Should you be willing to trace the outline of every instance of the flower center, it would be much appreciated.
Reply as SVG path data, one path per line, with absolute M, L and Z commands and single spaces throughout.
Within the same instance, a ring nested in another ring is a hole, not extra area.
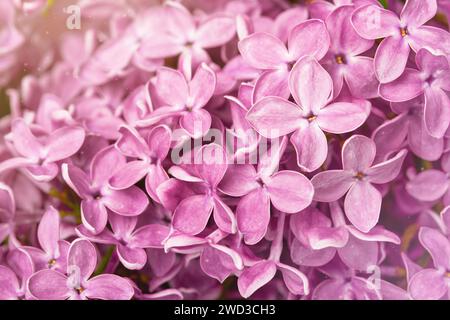
M 310 122 L 314 122 L 312 121 L 316 120 L 317 116 L 315 115 L 311 115 L 307 117 L 307 120 Z
M 335 56 L 335 60 L 337 64 L 346 64 L 346 61 L 344 56 L 340 54 Z
M 82 294 L 85 290 L 84 288 L 80 286 L 81 287 L 75 288 L 75 289 L 78 294 Z
M 51 267 L 55 265 L 56 264 L 56 260 L 54 259 L 52 259 L 48 261 L 48 266 Z
M 354 177 L 354 178 L 358 180 L 362 180 L 366 175 L 365 174 L 361 172 L 357 172 Z
M 407 29 L 406 27 L 404 28 L 400 28 L 400 33 L 402 37 L 405 37 L 409 34 Z

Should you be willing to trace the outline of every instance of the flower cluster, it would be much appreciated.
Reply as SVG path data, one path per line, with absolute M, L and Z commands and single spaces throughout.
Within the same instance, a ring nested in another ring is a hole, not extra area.
M 0 123 L 0 299 L 237 299 L 441 299 L 450 297 L 450 37 L 447 20 L 450 14 L 450 0 L 345 0 L 325 1 L 251 0 L 177 1 L 125 0 L 0 0 Z

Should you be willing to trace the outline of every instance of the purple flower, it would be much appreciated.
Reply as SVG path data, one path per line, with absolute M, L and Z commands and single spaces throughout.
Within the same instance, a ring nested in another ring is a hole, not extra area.
M 442 138 L 444 135 L 450 123 L 450 100 L 447 92 L 450 92 L 450 66 L 447 57 L 434 55 L 428 49 L 421 49 L 417 52 L 416 59 L 416 64 L 420 70 L 416 70 L 407 68 L 399 78 L 392 82 L 385 84 L 381 84 L 379 90 L 381 97 L 389 101 L 396 102 L 408 101 L 420 95 L 424 94 L 424 113 L 423 117 L 426 129 L 430 135 L 436 138 Z
M 8 266 L 0 265 L 0 300 L 14 300 L 26 298 L 27 294 L 26 289 L 26 285 L 29 278 L 34 273 L 34 266 L 31 258 L 27 253 L 27 252 L 19 248 L 10 251 L 7 256 L 6 260 Z
M 352 22 L 357 32 L 365 39 L 374 39 L 385 38 L 380 44 L 375 55 L 375 71 L 377 76 L 381 83 L 387 83 L 396 79 L 401 76 L 405 68 L 410 52 L 410 48 L 417 52 L 422 48 L 426 48 L 436 53 L 447 55 L 450 54 L 450 34 L 440 28 L 423 25 L 436 15 L 437 9 L 436 0 L 408 0 L 403 8 L 399 18 L 395 13 L 381 8 L 380 6 L 370 5 L 359 8 L 353 13 Z
M 102 274 L 91 278 L 97 264 L 97 253 L 95 248 L 88 240 L 78 239 L 70 245 L 67 258 L 67 269 L 65 273 L 53 270 L 42 270 L 35 273 L 31 276 L 28 282 L 28 289 L 32 296 L 37 299 L 54 300 L 63 300 L 68 299 L 72 300 L 101 299 L 128 300 L 132 298 L 134 291 L 128 280 L 112 274 Z
M 252 34 L 240 41 L 238 47 L 245 61 L 251 66 L 264 71 L 257 79 L 253 93 L 252 99 L 255 103 L 265 96 L 278 96 L 288 99 L 290 94 L 288 84 L 289 74 L 292 67 L 297 60 L 304 56 L 312 56 L 319 60 L 324 57 L 329 47 L 330 37 L 323 22 L 319 20 L 309 20 L 299 24 L 292 29 L 289 35 L 287 49 L 282 41 L 272 35 L 265 33 L 256 33 Z
M 318 201 L 327 202 L 336 201 L 346 194 L 344 205 L 346 216 L 355 227 L 364 232 L 368 232 L 377 224 L 380 213 L 382 199 L 382 195 L 372 184 L 383 184 L 391 181 L 396 178 L 399 173 L 404 160 L 407 154 L 407 150 L 402 150 L 389 160 L 373 165 L 376 153 L 376 147 L 374 142 L 369 138 L 359 135 L 354 135 L 346 141 L 342 149 L 342 158 L 343 170 L 330 170 L 319 173 L 313 177 L 312 181 L 315 191 L 314 200 Z
M 138 221 L 137 217 L 126 217 L 111 213 L 109 216 L 109 221 L 112 231 L 105 229 L 101 233 L 96 235 L 91 233 L 83 226 L 77 227 L 77 232 L 80 236 L 88 239 L 93 242 L 104 244 L 112 244 L 116 245 L 116 253 L 122 263 L 126 268 L 131 270 L 142 269 L 145 265 L 147 261 L 147 255 L 144 248 L 163 248 L 162 242 L 169 235 L 169 228 L 160 224 L 147 224 L 135 230 Z
M 279 97 L 265 97 L 252 106 L 247 115 L 247 119 L 254 128 L 263 136 L 270 138 L 276 138 L 294 132 L 290 139 L 297 153 L 297 162 L 299 167 L 308 172 L 314 171 L 320 167 L 326 159 L 328 152 L 328 145 L 324 131 L 337 134 L 353 131 L 363 124 L 367 118 L 370 108 L 368 102 L 362 105 L 346 102 L 340 102 L 330 103 L 333 96 L 333 82 L 330 76 L 313 57 L 308 56 L 299 60 L 292 69 L 289 79 L 289 87 L 296 104 Z
M 140 214 L 145 210 L 149 203 L 147 196 L 138 187 L 134 186 L 121 190 L 113 190 L 107 183 L 117 168 L 121 168 L 125 163 L 125 159 L 112 145 L 98 152 L 91 162 L 89 175 L 77 167 L 66 163 L 62 165 L 62 174 L 65 181 L 78 195 L 82 199 L 81 204 L 81 212 L 83 225 L 91 232 L 98 234 L 106 227 L 108 217 L 107 209 L 124 216 L 135 216 Z

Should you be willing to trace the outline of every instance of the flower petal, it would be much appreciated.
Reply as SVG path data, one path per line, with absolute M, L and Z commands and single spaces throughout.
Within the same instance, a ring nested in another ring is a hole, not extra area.
M 91 279 L 87 282 L 86 287 L 84 293 L 86 297 L 95 299 L 108 300 L 130 300 L 134 294 L 134 290 L 129 282 L 125 279 L 116 275 L 108 274 L 102 274 Z
M 322 202 L 330 202 L 335 201 L 339 199 L 349 190 L 351 186 L 354 182 L 353 176 L 351 173 L 341 170 L 328 170 L 317 174 L 312 178 L 311 183 L 313 184 L 315 192 L 314 195 L 314 200 Z
M 183 200 L 177 207 L 174 213 L 172 221 L 174 228 L 184 233 L 191 235 L 195 235 L 203 231 L 207 224 L 210 216 L 213 209 L 213 202 L 211 198 L 205 195 L 194 195 Z M 195 211 L 195 215 L 191 213 Z
M 318 19 L 310 19 L 296 25 L 290 32 L 288 42 L 289 54 L 292 60 L 295 61 L 304 56 L 312 56 L 318 60 L 322 59 L 328 51 L 330 44 L 330 36 L 324 22 Z
M 68 299 L 71 293 L 69 288 L 67 285 L 67 277 L 63 274 L 59 272 L 52 270 L 46 269 L 48 270 L 42 270 L 37 272 L 30 277 L 28 284 L 28 290 L 30 291 L 31 295 L 38 299 L 45 300 L 63 300 Z
M 380 44 L 376 52 L 374 59 L 376 76 L 381 83 L 388 83 L 393 81 L 401 76 L 405 69 L 410 51 L 409 43 L 399 36 L 391 36 L 384 39 Z
M 243 273 L 239 276 L 238 281 L 238 289 L 242 297 L 246 298 L 250 297 L 253 293 L 266 284 L 274 277 L 277 270 L 276 264 L 272 261 L 262 261 L 249 268 L 245 269 Z
M 413 69 L 407 68 L 401 76 L 397 79 L 391 82 L 380 85 L 379 90 L 380 96 L 384 99 L 393 102 L 401 102 L 411 100 L 423 93 L 424 83 L 420 72 Z
M 360 105 L 347 102 L 337 102 L 331 104 L 320 110 L 317 117 L 317 122 L 320 128 L 325 131 L 331 133 L 340 134 L 353 131 L 363 124 L 369 115 L 370 111 L 362 109 Z

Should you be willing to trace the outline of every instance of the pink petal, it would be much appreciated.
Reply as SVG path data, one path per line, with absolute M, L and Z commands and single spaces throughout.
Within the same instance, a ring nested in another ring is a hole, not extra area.
M 408 0 L 404 6 L 400 15 L 402 22 L 407 23 L 408 27 L 418 27 L 424 24 L 430 20 L 436 15 L 437 11 L 437 5 L 435 0 Z
M 446 174 L 438 170 L 431 169 L 420 173 L 416 176 L 410 181 L 406 185 L 406 190 L 415 198 L 421 201 L 434 201 L 439 199 L 445 194 L 448 189 L 449 185 L 448 179 Z
M 132 248 L 118 243 L 117 247 L 117 253 L 119 258 L 121 262 L 127 269 L 132 270 L 138 270 L 142 269 L 145 265 L 147 261 L 147 255 L 144 249 L 140 248 Z
M 341 170 L 329 170 L 327 171 L 321 172 L 314 176 L 311 181 L 314 187 L 315 192 L 314 195 L 314 200 L 324 202 L 330 202 L 335 201 L 341 198 L 349 189 L 354 182 L 352 174 L 348 172 Z
M 413 33 L 409 35 L 408 40 L 412 49 L 416 52 L 422 48 L 426 48 L 435 54 L 446 55 L 450 55 L 450 33 L 443 29 L 437 27 L 429 26 L 422 26 L 415 29 Z
M 62 166 L 62 175 L 65 182 L 82 198 L 84 198 L 91 194 L 91 190 L 90 192 L 89 178 L 86 173 L 77 167 L 73 166 L 74 165 L 64 163 Z
M 290 140 L 294 147 L 297 155 L 297 164 L 303 171 L 310 172 L 317 170 L 326 160 L 328 153 L 328 145 L 326 137 L 322 130 L 320 128 L 316 121 L 310 123 L 305 121 L 300 129 L 294 132 L 290 139 Z
M 59 212 L 51 206 L 45 212 L 41 219 L 38 229 L 38 240 L 41 247 L 46 253 L 53 257 L 58 254 L 58 242 L 60 239 L 60 221 Z
M 259 134 L 268 138 L 277 138 L 283 136 L 292 132 L 298 128 L 302 119 L 302 110 L 296 105 L 282 98 L 276 97 L 267 97 L 258 101 L 248 112 L 246 118 Z
M 372 164 L 375 158 L 376 152 L 376 146 L 374 142 L 370 139 L 364 136 L 360 135 L 353 135 L 352 137 L 346 140 L 342 149 L 342 158 L 343 166 L 344 170 L 350 170 L 355 173 L 360 172 L 365 172 Z
M 388 83 L 400 77 L 404 71 L 406 66 L 410 51 L 410 48 L 407 41 L 406 41 L 401 37 L 391 36 L 384 39 L 380 44 L 377 50 L 374 58 L 375 70 L 378 80 L 382 83 Z
M 283 278 L 284 282 L 288 289 L 292 294 L 299 295 L 309 295 L 309 282 L 307 276 L 297 269 L 287 265 L 281 263 L 277 263 L 277 268 L 281 271 Z
M 324 22 L 317 19 L 310 19 L 295 26 L 290 32 L 288 42 L 289 54 L 293 62 L 306 55 L 311 56 L 318 60 L 322 59 L 328 51 L 330 44 L 330 37 Z
M 20 289 L 20 285 L 16 275 L 10 268 L 0 265 L 0 299 L 5 300 L 13 300 L 17 299 Z
M 232 39 L 235 34 L 236 27 L 235 20 L 230 17 L 223 17 L 219 16 L 217 17 L 213 17 L 203 22 L 200 26 L 197 31 L 195 44 L 203 48 L 208 48 L 217 47 L 223 45 Z
M 150 165 L 146 161 L 137 160 L 133 161 L 127 163 L 123 166 L 119 168 L 114 173 L 109 180 L 109 184 L 111 188 L 120 190 L 128 188 L 135 184 L 145 177 L 149 170 Z
M 169 234 L 169 227 L 159 224 L 150 224 L 139 228 L 133 233 L 129 242 L 130 246 L 142 248 L 163 248 L 162 243 L 164 239 L 166 239 Z
M 284 66 L 285 62 L 289 61 L 289 55 L 288 51 L 282 42 L 277 38 L 267 33 L 255 33 L 239 41 L 238 46 L 239 50 L 245 61 L 253 67 L 259 69 L 276 69 Z
M 305 176 L 298 172 L 285 170 L 284 171 L 280 171 L 269 178 L 265 183 L 270 196 L 270 199 L 275 208 L 283 212 L 290 213 L 298 212 L 309 206 L 311 204 L 314 193 L 314 189 L 312 184 Z
M 128 126 L 121 126 L 119 130 L 120 136 L 116 141 L 115 146 L 124 156 L 137 158 L 144 159 L 150 155 L 150 151 L 145 141 L 141 136 L 137 130 L 132 127 Z
M 112 145 L 103 149 L 96 154 L 93 159 L 91 163 L 90 175 L 93 185 L 100 187 L 106 185 L 109 179 L 112 175 L 116 169 L 122 166 L 126 163 L 125 157 L 120 154 Z
M 378 88 L 379 84 L 378 80 L 375 75 L 374 64 L 373 58 L 366 57 L 360 56 L 356 56 L 358 57 L 353 57 L 347 67 L 345 75 L 345 80 L 348 86 L 350 91 L 355 97 L 368 99 L 370 98 L 374 98 L 378 96 Z
M 351 16 L 355 9 L 355 7 L 351 5 L 341 5 L 334 10 L 326 19 L 326 24 L 331 40 L 331 46 L 334 51 L 348 53 L 355 55 L 361 54 L 369 49 L 373 46 L 373 41 L 367 40 L 361 37 L 355 30 L 351 22 Z
M 107 223 L 107 218 L 108 218 L 106 209 L 100 201 L 96 200 L 83 200 L 81 203 L 81 216 L 83 225 L 91 232 L 97 234 L 104 230 Z
M 260 101 L 263 97 L 275 96 L 283 98 L 288 99 L 290 95 L 288 82 L 289 76 L 288 70 L 284 69 L 278 69 L 274 70 L 268 70 L 263 72 L 257 79 L 254 87 L 253 94 L 253 101 L 256 102 Z
M 215 90 L 216 86 L 216 76 L 214 71 L 203 62 L 198 68 L 195 73 L 193 78 L 189 84 L 189 91 L 188 106 L 189 106 L 195 109 L 202 108 L 211 98 Z
M 443 151 L 444 143 L 444 139 L 442 138 L 439 139 L 434 137 L 429 134 L 425 127 L 425 124 L 422 117 L 413 117 L 410 121 L 408 133 L 408 140 L 411 151 L 415 153 L 418 156 L 426 160 L 431 161 L 435 161 L 441 157 Z
M 211 126 L 211 117 L 208 111 L 202 109 L 194 110 L 186 112 L 180 119 L 179 123 L 181 128 L 185 130 L 189 136 L 195 139 L 199 138 L 205 135 Z
M 315 250 L 311 248 L 303 246 L 297 239 L 294 239 L 291 245 L 291 257 L 294 263 L 298 264 L 302 266 L 309 266 L 313 267 L 322 266 L 326 264 L 332 260 L 336 252 L 336 248 L 327 248 L 319 250 Z
M 130 300 L 134 294 L 134 290 L 128 281 L 125 279 L 116 275 L 108 274 L 102 274 L 91 279 L 87 282 L 86 287 L 84 293 L 86 297 L 94 299 L 109 300 Z
M 438 300 L 446 294 L 448 290 L 448 285 L 446 282 L 445 276 L 437 270 L 433 269 L 425 269 L 415 274 L 410 280 L 408 286 L 408 290 L 410 294 L 413 299 L 422 300 Z
M 237 224 L 236 219 L 233 212 L 224 202 L 217 198 L 214 198 L 214 208 L 213 212 L 214 220 L 216 224 L 222 231 L 233 234 L 237 232 Z
M 427 131 L 435 138 L 439 138 L 443 137 L 450 124 L 450 100 L 446 93 L 442 90 L 438 88 L 427 88 L 425 91 L 425 102 L 424 117 Z
M 156 156 L 159 159 L 164 159 L 167 155 L 169 153 L 171 141 L 171 132 L 170 128 L 164 125 L 159 125 L 150 131 L 147 139 L 149 148 Z
M 355 227 L 364 232 L 369 232 L 377 223 L 379 218 L 381 207 L 382 197 L 379 191 L 368 182 L 357 181 L 350 189 L 345 199 L 344 205 L 346 216 Z
M 311 112 L 316 115 L 327 103 L 331 98 L 333 94 L 333 84 L 331 76 L 327 72 L 317 61 L 317 60 L 310 56 L 303 57 L 294 66 L 291 71 L 289 79 L 289 88 L 295 100 L 304 110 L 307 116 Z
M 403 163 L 406 156 L 408 152 L 407 150 L 403 149 L 392 158 L 388 160 L 378 164 L 368 169 L 366 172 L 368 179 L 371 183 L 383 184 L 391 181 L 395 179 L 399 174 Z
M 108 195 L 103 197 L 101 201 L 107 208 L 116 213 L 127 216 L 135 216 L 141 214 L 147 207 L 149 203 L 149 199 L 143 191 L 135 186 L 133 186 L 126 189 L 120 190 L 109 190 Z
M 46 158 L 46 162 L 52 162 L 64 159 L 76 153 L 80 149 L 83 144 L 85 137 L 85 132 L 83 128 L 79 127 L 63 127 L 51 133 L 47 142 L 47 150 L 48 154 Z
M 368 272 L 371 270 L 369 268 L 377 265 L 378 257 L 378 243 L 365 241 L 356 238 L 350 235 L 348 242 L 346 246 L 338 250 L 339 256 L 342 260 L 349 268 L 353 268 L 364 272 Z
M 68 254 L 67 262 L 68 266 L 68 270 L 72 267 L 76 267 L 78 272 L 81 279 L 79 280 L 87 280 L 91 276 L 94 271 L 96 267 L 97 261 L 97 253 L 95 247 L 88 240 L 82 239 L 76 239 L 70 246 Z
M 63 300 L 68 299 L 71 293 L 69 288 L 67 285 L 67 277 L 61 273 L 53 270 L 41 270 L 36 273 L 30 277 L 28 284 L 28 288 L 32 296 L 38 299 L 45 300 Z
M 261 261 L 253 266 L 244 270 L 244 272 L 239 276 L 238 281 L 238 289 L 242 297 L 246 298 L 250 297 L 253 293 L 266 284 L 274 277 L 277 270 L 276 264 L 272 261 Z
M 351 19 L 353 25 L 357 33 L 362 37 L 366 39 L 375 39 L 388 37 L 396 33 L 400 33 L 400 21 L 396 14 L 391 11 L 382 8 L 376 5 L 369 5 L 367 6 L 363 6 L 355 10 Z
M 353 103 L 343 102 L 337 102 L 329 105 L 321 110 L 320 111 L 317 116 L 317 122 L 320 128 L 325 131 L 331 133 L 340 134 L 353 131 L 363 124 L 371 111 L 362 109 L 361 106 Z
M 161 201 L 160 200 L 157 194 L 157 190 L 160 185 L 164 182 L 168 180 L 169 178 L 167 174 L 160 163 L 156 165 L 150 165 L 149 170 L 145 180 L 145 187 L 148 194 L 153 200 L 159 203 Z
M 443 268 L 447 270 L 450 269 L 450 244 L 446 236 L 434 229 L 427 227 L 422 227 L 419 231 L 419 240 L 422 245 L 430 254 L 437 269 L 438 268 Z
M 251 245 L 258 243 L 265 235 L 270 221 L 270 200 L 268 192 L 262 188 L 258 188 L 245 196 L 239 201 L 236 212 L 238 227 L 239 231 L 243 234 L 245 243 Z
M 252 191 L 260 186 L 256 180 L 257 178 L 257 174 L 255 169 L 253 165 L 245 164 L 240 165 L 240 164 L 235 165 L 233 164 L 228 167 L 228 168 L 226 173 L 219 185 L 219 189 L 224 193 L 228 195 L 236 197 L 240 197 L 245 195 Z
M 179 71 L 169 68 L 165 67 L 161 67 L 157 72 L 156 80 L 155 85 L 156 91 L 158 95 L 168 106 L 172 106 L 180 108 L 184 107 L 187 101 L 188 96 L 189 92 L 188 85 L 183 75 Z
M 24 156 L 36 160 L 40 159 L 41 151 L 43 147 L 32 133 L 23 119 L 17 119 L 11 123 L 11 131 L 12 133 L 14 146 L 17 151 Z
M 180 202 L 176 209 L 174 213 L 172 222 L 174 227 L 178 230 L 184 233 L 191 235 L 195 235 L 203 231 L 207 224 L 210 216 L 213 209 L 213 202 L 211 198 L 207 196 L 203 195 L 196 195 L 187 198 Z M 195 216 L 192 212 L 196 212 Z
M 226 172 L 228 165 L 227 157 L 223 147 L 217 144 L 213 143 L 213 144 L 206 145 L 200 148 L 201 149 L 197 152 L 194 160 L 196 164 L 195 166 L 195 170 L 198 176 L 208 183 L 211 188 L 215 188 L 220 182 L 224 176 Z
M 393 102 L 401 102 L 411 100 L 423 93 L 424 84 L 421 73 L 418 71 L 413 69 L 407 68 L 403 74 L 397 79 L 392 82 L 380 85 L 379 90 L 380 96 L 384 99 Z

